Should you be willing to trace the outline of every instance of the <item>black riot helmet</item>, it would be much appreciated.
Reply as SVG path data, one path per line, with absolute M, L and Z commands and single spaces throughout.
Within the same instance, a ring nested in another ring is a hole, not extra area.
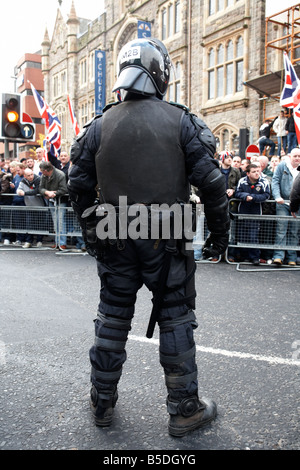
M 170 68 L 171 62 L 166 48 L 162 42 L 154 38 L 146 38 L 133 40 L 127 43 L 121 50 L 118 56 L 117 65 L 117 71 L 118 79 L 114 86 L 113 91 L 121 89 L 136 93 L 147 95 L 156 95 L 161 100 L 167 91 L 170 75 Z

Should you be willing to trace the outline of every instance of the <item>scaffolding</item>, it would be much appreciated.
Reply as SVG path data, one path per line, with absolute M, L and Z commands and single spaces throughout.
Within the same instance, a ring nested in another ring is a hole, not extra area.
M 300 3 L 295 5 L 266 18 L 265 47 L 265 56 L 264 73 L 268 74 L 268 68 L 267 61 L 269 48 L 277 49 L 283 52 L 286 51 L 290 56 L 291 63 L 294 65 L 300 62 L 300 53 L 298 58 L 297 50 L 300 48 Z M 274 39 L 269 40 L 270 31 L 280 28 L 283 33 Z M 269 25 L 276 26 L 275 28 L 270 28 Z

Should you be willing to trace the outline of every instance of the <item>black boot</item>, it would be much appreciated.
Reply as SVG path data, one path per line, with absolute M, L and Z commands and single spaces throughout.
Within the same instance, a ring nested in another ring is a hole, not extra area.
M 91 389 L 90 400 L 90 406 L 96 425 L 102 427 L 106 427 L 111 425 L 112 421 L 114 408 L 118 398 L 118 394 L 117 389 L 111 394 L 106 395 L 98 392 L 94 385 Z
M 184 399 L 180 402 L 178 404 L 176 408 L 177 414 L 170 414 L 169 427 L 169 434 L 176 437 L 182 437 L 187 433 L 207 424 L 215 418 L 217 414 L 217 404 L 212 400 L 204 398 L 200 400 L 197 396 L 193 396 Z

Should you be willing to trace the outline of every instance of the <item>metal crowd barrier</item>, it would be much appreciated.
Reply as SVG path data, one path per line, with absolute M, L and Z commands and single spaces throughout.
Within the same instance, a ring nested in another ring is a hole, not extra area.
M 294 218 L 290 216 L 279 216 L 275 214 L 276 203 L 273 199 L 264 203 L 264 210 L 262 215 L 250 215 L 240 214 L 236 211 L 239 200 L 233 199 L 229 202 L 232 209 L 235 205 L 235 211 L 231 210 L 231 223 L 229 243 L 228 249 L 224 257 L 226 262 L 237 265 L 237 270 L 243 270 L 242 266 L 250 263 L 238 262 L 231 262 L 229 254 L 232 249 L 237 251 L 244 248 L 258 248 L 262 250 L 268 250 L 272 252 L 277 249 L 284 250 L 294 250 L 300 252 L 300 217 Z M 22 234 L 41 235 L 51 238 L 58 247 L 60 243 L 59 237 L 63 235 L 67 237 L 82 237 L 80 226 L 71 206 L 59 203 L 52 206 L 30 206 L 0 205 L 0 231 L 2 235 L 2 241 L 0 249 L 19 249 L 15 245 L 3 245 L 5 234 Z M 287 238 L 284 245 L 276 245 L 276 227 L 283 221 L 293 227 L 297 226 L 298 240 Z M 197 212 L 197 235 L 194 239 L 192 246 L 201 250 L 208 234 L 206 220 L 203 211 Z M 259 235 L 258 240 L 252 238 L 252 229 L 256 225 L 259 229 Z M 263 267 L 268 270 L 276 267 L 267 264 Z M 300 269 L 296 267 L 290 268 L 286 265 L 282 269 Z M 220 262 L 221 256 L 212 263 Z M 79 251 L 70 249 L 66 253 Z M 43 245 L 42 250 L 51 248 Z M 13 197 L 14 195 L 9 194 L 4 196 Z M 207 262 L 205 259 L 198 262 Z
M 274 250 L 285 250 L 297 251 L 300 257 L 300 217 L 295 218 L 291 216 L 282 216 L 276 215 L 276 202 L 272 200 L 265 201 L 263 207 L 263 214 L 259 215 L 241 214 L 237 212 L 238 205 L 240 200 L 231 198 L 230 203 L 231 224 L 228 249 L 225 254 L 225 260 L 230 264 L 236 265 L 238 270 L 249 270 L 246 266 L 251 264 L 251 271 L 276 269 L 279 268 L 271 263 Z M 251 262 L 245 261 L 230 261 L 231 258 L 230 253 L 234 253 L 233 256 L 240 252 L 243 248 L 257 248 L 261 250 L 261 254 L 266 257 L 264 265 L 261 262 L 258 268 L 254 268 Z M 284 244 L 276 244 L 276 231 L 278 226 L 282 224 L 288 224 L 293 233 L 297 232 L 297 239 L 291 236 L 289 231 Z M 201 225 L 200 236 L 193 244 L 193 248 L 202 248 L 208 233 L 205 217 L 200 217 L 197 222 Z M 299 270 L 300 266 L 295 267 L 291 267 L 287 265 L 282 265 L 281 270 Z M 252 233 L 258 231 L 258 239 Z M 200 260 L 199 263 L 207 261 Z M 288 204 L 289 200 L 284 202 Z M 220 262 L 220 258 L 216 262 Z
M 82 237 L 81 228 L 71 206 L 62 204 L 55 201 L 50 205 L 41 206 L 21 205 L 13 205 L 12 198 L 16 195 L 8 194 L 2 194 L 6 199 L 6 204 L 0 204 L 0 231 L 2 235 L 2 240 L 0 243 L 0 249 L 18 249 L 23 247 L 12 243 L 8 245 L 4 245 L 4 239 L 9 238 L 11 234 L 26 235 L 30 234 L 35 238 L 39 235 L 48 241 L 39 248 L 34 246 L 30 249 L 47 250 L 61 246 L 60 237 L 64 236 L 73 238 Z M 70 249 L 63 252 L 66 253 L 79 253 L 86 254 L 80 250 Z M 61 251 L 56 254 L 61 254 Z

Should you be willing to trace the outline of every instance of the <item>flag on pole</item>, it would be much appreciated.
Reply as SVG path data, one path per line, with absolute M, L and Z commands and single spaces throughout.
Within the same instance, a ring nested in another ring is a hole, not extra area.
M 55 113 L 46 102 L 42 96 L 38 93 L 34 86 L 30 83 L 36 105 L 41 116 L 45 121 L 47 133 L 45 140 L 50 142 L 53 146 L 54 152 L 56 157 L 59 157 L 61 149 L 61 124 L 56 114 Z
M 294 98 L 293 102 L 294 108 L 293 112 L 295 127 L 295 129 L 297 137 L 298 145 L 300 142 L 300 83 L 294 93 L 293 98 Z
M 280 105 L 284 107 L 291 108 L 293 109 L 293 114 L 298 144 L 300 143 L 300 82 L 297 76 L 293 66 L 288 57 L 287 53 L 284 52 L 285 78 L 285 83 L 282 92 L 280 100 Z
M 289 59 L 289 58 L 286 52 L 284 52 L 285 79 L 285 82 L 280 99 L 280 105 L 283 107 L 294 108 L 294 102 L 293 95 L 300 83 L 293 66 Z
M 71 101 L 69 95 L 67 95 L 68 100 L 68 104 L 71 120 L 74 132 L 76 136 L 80 133 L 80 131 L 78 123 L 74 112 L 73 109 Z

